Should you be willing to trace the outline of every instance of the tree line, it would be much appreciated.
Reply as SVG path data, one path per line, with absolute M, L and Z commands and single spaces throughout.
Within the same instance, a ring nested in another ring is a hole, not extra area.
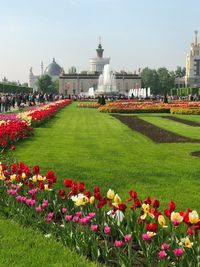
M 164 67 L 156 69 L 151 69 L 147 67 L 142 70 L 141 72 L 142 88 L 146 88 L 150 87 L 151 89 L 152 94 L 157 95 L 167 95 L 170 91 L 173 87 L 174 89 L 175 78 L 180 78 L 185 76 L 185 68 L 181 68 L 179 65 L 175 71 L 169 71 L 168 69 Z
M 29 87 L 28 88 L 28 84 L 19 85 L 13 82 L 0 82 L 0 92 L 3 93 L 9 94 L 14 93 L 29 93 L 33 91 L 33 89 Z

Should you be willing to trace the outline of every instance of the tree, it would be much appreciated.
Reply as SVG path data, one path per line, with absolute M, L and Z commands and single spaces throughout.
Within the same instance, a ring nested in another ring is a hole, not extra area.
M 158 92 L 159 86 L 159 82 L 157 72 L 155 69 L 150 69 L 147 67 L 143 69 L 141 73 L 142 85 L 143 88 L 147 88 L 150 87 L 153 94 L 157 94 Z
M 20 86 L 28 87 L 28 83 L 22 83 L 22 85 Z
M 184 77 L 186 73 L 186 68 L 185 67 L 181 68 L 181 66 L 177 66 L 177 69 L 175 71 L 175 76 L 178 78 Z
M 38 80 L 37 87 L 38 85 L 39 90 L 43 92 L 44 93 L 58 93 L 56 82 L 53 82 L 51 77 L 49 75 L 45 74 L 46 75 L 42 75 Z
M 84 70 L 79 73 L 85 75 L 88 73 L 86 72 L 88 71 Z
M 157 71 L 159 82 L 159 89 L 161 94 L 165 96 L 164 97 L 165 103 L 167 100 L 167 94 L 172 87 L 173 89 L 174 81 L 175 77 L 174 72 L 169 72 L 166 68 L 162 67 L 164 68 L 159 68 Z

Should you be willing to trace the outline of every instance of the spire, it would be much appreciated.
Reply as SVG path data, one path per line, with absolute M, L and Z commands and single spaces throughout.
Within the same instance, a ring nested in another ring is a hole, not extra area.
M 97 57 L 102 58 L 103 56 L 104 49 L 102 49 L 101 40 L 101 36 L 99 36 L 99 44 L 97 50 L 96 48 L 97 53 Z
M 55 58 L 53 58 L 53 63 L 55 63 Z
M 197 46 L 198 46 L 198 31 L 193 32 L 195 33 L 195 38 L 194 45 Z
M 43 61 L 41 61 L 41 75 L 43 75 L 44 74 L 43 69 Z

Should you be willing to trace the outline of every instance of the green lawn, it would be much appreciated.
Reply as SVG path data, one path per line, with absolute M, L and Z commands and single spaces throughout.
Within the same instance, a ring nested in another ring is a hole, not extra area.
M 52 168 L 56 173 L 58 178 L 57 188 L 62 187 L 63 179 L 71 178 L 84 181 L 90 189 L 97 184 L 101 186 L 104 192 L 111 188 L 118 192 L 122 199 L 127 198 L 130 189 L 137 190 L 140 197 L 151 196 L 160 200 L 163 208 L 167 205 L 168 201 L 172 199 L 177 203 L 178 209 L 190 208 L 199 210 L 200 196 L 199 192 L 200 184 L 200 158 L 192 157 L 189 153 L 200 149 L 200 144 L 185 143 L 173 144 L 156 144 L 146 137 L 130 129 L 119 121 L 108 114 L 102 113 L 95 109 L 77 108 L 74 103 L 59 112 L 54 119 L 39 128 L 35 129 L 35 135 L 27 140 L 18 143 L 13 157 L 30 165 L 40 164 L 42 173 Z M 82 258 L 52 240 L 45 239 L 42 235 L 20 227 L 15 223 L 0 219 L 0 243 L 1 249 L 0 266 L 96 266 L 88 263 Z M 138 115 L 144 119 L 162 127 L 187 136 L 198 138 L 199 129 L 178 123 L 149 114 Z
M 90 267 L 98 266 L 94 263 L 89 262 L 83 257 L 79 256 L 68 248 L 62 246 L 62 245 L 51 238 L 45 237 L 41 234 L 29 228 L 25 228 L 21 227 L 16 223 L 12 221 L 7 220 L 0 218 L 0 266 L 3 267 L 9 266 L 10 267 L 36 267 L 34 266 L 43 267 L 78 267 L 76 266 L 83 267 L 87 266 Z
M 155 125 L 166 130 L 177 133 L 184 136 L 189 137 L 196 139 L 200 139 L 200 127 L 195 127 L 191 126 L 168 119 L 153 116 L 153 117 L 148 116 L 144 117 L 141 117 L 142 119 Z M 179 118 L 181 118 L 180 116 Z
M 77 108 L 74 103 L 57 114 L 56 118 L 51 121 L 40 128 L 36 129 L 34 137 L 16 146 L 15 157 L 19 160 L 23 160 L 29 165 L 39 164 L 44 172 L 49 169 L 54 169 L 58 177 L 58 187 L 62 186 L 63 179 L 69 177 L 86 182 L 89 187 L 98 184 L 105 190 L 111 187 L 117 191 L 123 198 L 127 197 L 128 190 L 133 189 L 137 190 L 140 196 L 144 197 L 147 195 L 160 199 L 163 207 L 172 199 L 177 202 L 178 208 L 182 209 L 188 207 L 199 209 L 200 195 L 198 189 L 200 185 L 199 171 L 200 163 L 200 159 L 190 156 L 190 153 L 195 150 L 200 150 L 200 144 L 183 143 L 175 144 L 156 144 L 144 136 L 131 130 L 116 119 L 95 109 Z M 186 136 L 197 137 L 199 129 L 165 119 L 143 115 L 143 119 L 150 120 L 158 120 L 160 124 L 169 124 L 168 128 L 173 131 L 180 132 Z M 175 125 L 173 129 L 171 125 Z

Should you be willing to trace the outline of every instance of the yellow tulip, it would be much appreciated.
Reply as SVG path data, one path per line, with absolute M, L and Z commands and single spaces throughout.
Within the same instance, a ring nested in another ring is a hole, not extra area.
M 182 238 L 181 241 L 180 245 L 184 245 L 183 246 L 188 248 L 192 248 L 193 244 L 194 243 L 190 241 L 188 237 L 184 238 Z
M 37 182 L 37 176 L 35 174 L 32 178 L 33 183 L 34 182 Z
M 181 213 L 176 212 L 172 212 L 171 215 L 171 221 L 174 222 L 172 221 L 177 221 L 179 223 L 183 221 L 183 217 L 179 214 Z
M 43 177 L 41 175 L 37 175 L 37 180 L 39 181 L 43 181 Z
M 147 234 L 151 237 L 155 236 L 157 234 L 154 232 L 149 232 L 148 230 Z
M 109 189 L 107 193 L 107 198 L 109 199 L 113 199 L 115 195 L 114 190 Z
M 21 178 L 26 179 L 26 175 L 23 171 L 22 176 L 23 177 Z
M 143 220 L 145 220 L 147 215 L 148 215 L 152 218 L 156 217 L 150 212 L 150 208 L 149 204 L 147 204 L 143 203 L 142 206 L 143 211 L 143 215 L 142 215 L 139 217 Z
M 89 200 L 90 204 L 94 204 L 95 198 L 94 196 L 91 196 Z
M 49 189 L 49 188 L 48 184 L 45 184 L 44 186 L 44 190 L 48 191 Z
M 167 227 L 166 222 L 166 221 L 163 215 L 159 215 L 158 218 L 158 223 L 163 227 Z
M 3 172 L 0 171 L 0 180 L 5 180 L 6 178 Z M 0 165 L 0 167 L 1 167 L 1 166 Z
M 10 180 L 13 181 L 17 180 L 16 179 L 16 174 L 14 174 L 10 176 Z
M 114 203 L 116 204 L 120 204 L 121 203 L 121 199 L 118 195 L 117 193 L 114 198 Z
M 199 222 L 200 218 L 199 220 L 199 216 L 196 210 L 193 210 L 193 211 L 189 213 L 189 220 L 191 224 L 195 224 Z

